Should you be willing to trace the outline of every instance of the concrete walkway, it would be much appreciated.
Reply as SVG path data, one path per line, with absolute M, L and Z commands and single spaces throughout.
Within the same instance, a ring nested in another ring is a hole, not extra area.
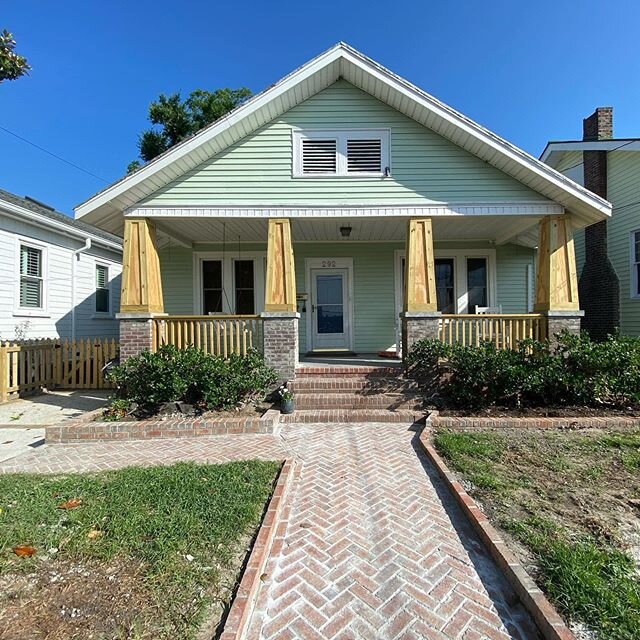
M 135 464 L 163 464 L 186 459 L 211 462 L 250 457 L 265 458 L 295 457 L 301 464 L 299 477 L 292 491 L 291 513 L 283 549 L 269 561 L 249 639 L 404 639 L 531 639 L 539 637 L 532 623 L 417 446 L 417 434 L 405 425 L 393 424 L 285 424 L 279 436 L 244 435 L 178 440 L 47 446 L 0 465 L 0 471 L 36 471 L 51 472 L 106 469 Z

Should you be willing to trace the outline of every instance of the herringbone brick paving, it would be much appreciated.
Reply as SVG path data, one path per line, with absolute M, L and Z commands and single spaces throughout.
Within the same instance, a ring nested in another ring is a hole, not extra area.
M 247 638 L 251 640 L 324 639 L 378 640 L 395 639 L 528 639 L 538 637 L 532 623 L 417 446 L 415 433 L 404 424 L 284 424 L 279 435 L 238 435 L 169 440 L 58 445 L 42 447 L 1 464 L 0 472 L 28 471 L 47 472 L 92 471 L 133 465 L 169 464 L 181 460 L 216 462 L 245 458 L 279 459 L 294 456 L 301 462 L 289 505 L 284 543 L 272 553 Z

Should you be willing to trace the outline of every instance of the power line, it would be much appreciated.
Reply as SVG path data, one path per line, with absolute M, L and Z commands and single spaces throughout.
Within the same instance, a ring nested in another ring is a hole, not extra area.
M 627 142 L 611 149 L 606 150 L 607 152 L 611 152 L 619 149 L 633 143 L 638 141 L 634 139 Z M 565 172 L 578 167 L 584 164 L 584 161 L 583 161 L 576 164 L 562 169 L 560 172 L 564 174 Z M 584 154 L 584 151 L 580 152 Z
M 58 155 L 35 143 L 0 125 L 0 130 L 1 130 L 28 144 L 49 155 L 60 161 L 101 181 L 109 185 L 109 181 L 74 163 Z

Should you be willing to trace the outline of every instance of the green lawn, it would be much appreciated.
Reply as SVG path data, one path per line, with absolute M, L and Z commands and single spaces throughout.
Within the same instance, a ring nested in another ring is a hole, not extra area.
M 510 430 L 506 431 L 466 432 L 439 430 L 433 439 L 437 450 L 470 486 L 470 493 L 480 500 L 492 520 L 525 548 L 525 561 L 548 596 L 569 619 L 587 626 L 601 640 L 637 640 L 640 636 L 640 584 L 638 569 L 632 555 L 640 550 L 640 432 L 606 432 L 598 430 L 567 432 Z
M 20 474 L 0 476 L 0 577 L 10 585 L 21 585 L 28 576 L 37 587 L 17 588 L 10 598 L 0 598 L 0 636 L 4 636 L 1 622 L 21 619 L 20 606 L 32 611 L 33 601 L 44 607 L 49 599 L 53 616 L 65 595 L 69 597 L 68 607 L 74 607 L 74 597 L 84 605 L 76 607 L 81 612 L 69 620 L 69 626 L 98 637 L 147 638 L 192 638 L 214 601 L 228 600 L 245 548 L 258 525 L 281 464 L 274 462 L 247 461 L 216 465 L 186 463 L 148 468 L 130 468 L 102 473 L 49 476 Z M 18 557 L 13 550 L 18 545 L 30 545 L 36 550 L 32 557 Z M 80 499 L 80 505 L 70 509 L 60 508 L 67 500 Z M 51 577 L 56 572 L 66 579 L 66 591 Z M 84 591 L 74 595 L 75 574 Z M 50 622 L 44 612 L 38 624 L 45 628 Z M 123 583 L 130 585 L 126 594 L 117 591 Z M 122 599 L 122 612 L 112 603 Z M 94 589 L 105 595 L 87 594 Z

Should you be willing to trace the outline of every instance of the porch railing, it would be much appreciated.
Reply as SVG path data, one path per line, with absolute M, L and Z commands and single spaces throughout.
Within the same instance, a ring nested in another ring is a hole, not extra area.
M 452 344 L 459 343 L 470 346 L 479 346 L 482 341 L 492 341 L 498 349 L 515 349 L 519 341 L 526 339 L 544 340 L 547 336 L 547 318 L 542 314 L 530 314 L 446 314 L 441 317 L 439 328 L 439 339 L 446 344 Z
M 257 315 L 216 315 L 214 316 L 171 316 L 164 318 L 157 318 L 153 320 L 153 346 L 155 351 L 161 345 L 169 344 L 182 348 L 192 345 L 210 354 L 226 357 L 233 353 L 246 356 L 247 351 L 252 348 L 263 351 L 263 320 Z

